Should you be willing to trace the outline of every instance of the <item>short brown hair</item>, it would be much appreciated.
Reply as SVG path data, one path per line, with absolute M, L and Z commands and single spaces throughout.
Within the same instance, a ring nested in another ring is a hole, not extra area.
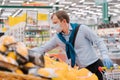
M 51 19 L 52 19 L 55 14 L 61 22 L 64 18 L 68 24 L 70 21 L 69 17 L 67 13 L 65 11 L 61 10 L 62 11 L 58 11 L 52 14 Z

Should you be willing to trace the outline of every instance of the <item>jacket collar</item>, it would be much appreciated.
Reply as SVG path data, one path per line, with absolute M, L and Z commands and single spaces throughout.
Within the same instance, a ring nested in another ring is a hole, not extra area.
M 69 33 L 73 30 L 71 24 L 69 22 Z M 64 35 L 66 35 L 62 32 L 60 32 Z

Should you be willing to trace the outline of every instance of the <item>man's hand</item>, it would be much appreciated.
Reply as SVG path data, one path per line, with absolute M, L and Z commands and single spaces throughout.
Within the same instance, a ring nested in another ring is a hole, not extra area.
M 35 52 L 35 51 L 30 50 L 28 51 L 29 53 L 29 61 L 34 63 L 34 64 L 38 66 L 42 67 L 46 66 L 43 64 L 45 63 L 44 58 L 44 53 Z
M 108 55 L 103 55 L 103 62 L 104 66 L 105 66 L 109 69 L 111 69 L 109 68 L 113 66 L 113 62 L 112 61 L 109 57 Z

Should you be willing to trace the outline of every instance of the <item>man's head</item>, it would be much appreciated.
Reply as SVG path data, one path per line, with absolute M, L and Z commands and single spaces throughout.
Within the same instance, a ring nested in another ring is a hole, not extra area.
M 56 24 L 60 26 L 62 30 L 63 31 L 67 29 L 68 27 L 68 25 L 70 21 L 68 14 L 64 11 L 58 11 L 55 13 L 53 13 L 52 17 L 51 15 L 52 23 L 55 24 Z

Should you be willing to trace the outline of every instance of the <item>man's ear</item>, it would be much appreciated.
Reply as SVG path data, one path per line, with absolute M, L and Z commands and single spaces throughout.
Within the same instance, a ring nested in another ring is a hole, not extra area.
M 62 19 L 64 20 L 61 22 L 66 23 L 66 19 Z

